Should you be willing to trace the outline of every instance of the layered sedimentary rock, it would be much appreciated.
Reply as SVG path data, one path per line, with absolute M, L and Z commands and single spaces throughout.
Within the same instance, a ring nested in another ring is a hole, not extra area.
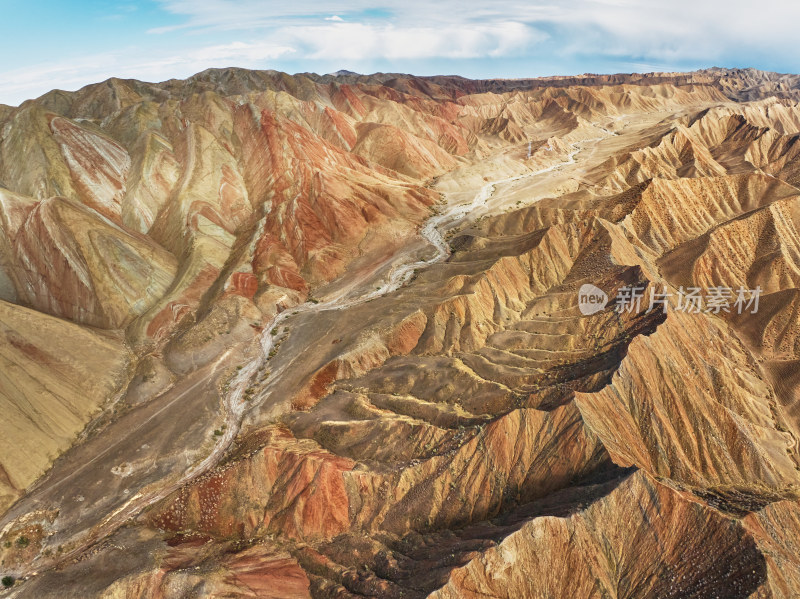
M 2 563 L 10 575 L 26 577 L 20 596 L 115 597 L 793 597 L 800 583 L 800 442 L 800 291 L 800 118 L 798 78 L 748 70 L 491 81 L 381 74 L 296 75 L 228 69 L 158 84 L 113 79 L 75 92 L 53 92 L 18 108 L 0 109 L 0 322 L 6 331 L 0 397 L 11 416 L 1 425 Z M 684 309 L 686 288 L 760 291 L 757 309 Z M 609 301 L 587 312 L 581 295 L 590 284 Z M 636 288 L 642 297 L 624 309 L 615 301 Z M 70 481 L 84 489 L 78 498 L 62 498 Z M 97 413 L 79 442 L 53 464 Z
M 79 203 L 56 197 L 36 203 L 18 230 L 8 236 L 14 247 L 15 255 L 10 267 L 19 282 L 17 293 L 21 303 L 44 312 L 96 327 L 118 329 L 146 311 L 153 302 L 164 294 L 172 282 L 176 268 L 175 257 L 151 240 L 120 228 Z
M 610 596 L 633 597 L 706 597 L 717 596 L 744 597 L 755 591 L 766 570 L 764 557 L 759 554 L 756 543 L 742 525 L 662 487 L 639 472 L 620 482 L 604 497 L 569 515 L 544 515 L 531 519 L 479 558 L 453 572 L 447 584 L 430 597 L 595 597 Z
M 72 444 L 87 422 L 110 397 L 117 385 L 124 379 L 128 356 L 120 336 L 101 333 L 0 300 L 0 329 L 2 336 L 0 347 L 0 402 L 3 414 L 3 434 L 0 443 L 0 506 L 4 509 L 37 478 L 42 475 L 53 458 Z

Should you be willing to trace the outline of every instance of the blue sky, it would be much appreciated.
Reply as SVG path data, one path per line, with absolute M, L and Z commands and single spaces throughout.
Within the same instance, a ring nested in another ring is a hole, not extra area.
M 420 74 L 458 74 L 470 77 L 523 77 L 565 74 L 688 70 L 710 66 L 747 66 L 784 72 L 800 72 L 800 38 L 795 31 L 800 18 L 800 3 L 781 0 L 692 0 L 573 0 L 568 2 L 533 0 L 492 1 L 420 0 L 351 1 L 161 0 L 106 2 L 95 0 L 1 0 L 3 36 L 0 40 L 0 103 L 15 105 L 55 88 L 71 90 L 114 76 L 149 81 L 183 78 L 209 67 L 272 68 L 289 72 L 330 72 L 344 68 L 365 73 L 387 71 Z

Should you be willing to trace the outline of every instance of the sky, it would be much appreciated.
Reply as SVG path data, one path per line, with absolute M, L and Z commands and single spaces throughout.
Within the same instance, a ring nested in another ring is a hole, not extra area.
M 497 1 L 413 0 L 329 1 L 209 0 L 0 0 L 0 103 L 15 105 L 55 88 L 71 90 L 115 76 L 153 82 L 186 77 L 214 66 L 324 73 L 345 69 L 361 73 L 398 72 L 420 75 L 451 74 L 480 78 L 691 70 L 713 66 L 751 67 L 782 72 L 800 72 L 800 37 L 795 33 L 800 19 L 800 2 L 789 0 L 578 0 L 562 1 L 528 0 Z

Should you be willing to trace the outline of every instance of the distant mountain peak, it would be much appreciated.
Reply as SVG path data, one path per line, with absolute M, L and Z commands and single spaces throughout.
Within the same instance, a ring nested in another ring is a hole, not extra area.
M 357 76 L 361 74 L 359 73 L 344 69 L 342 69 L 332 73 L 329 73 L 329 75 L 336 76 Z

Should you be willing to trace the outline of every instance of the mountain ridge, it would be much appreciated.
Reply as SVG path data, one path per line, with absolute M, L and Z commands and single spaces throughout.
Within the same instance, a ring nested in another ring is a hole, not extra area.
M 0 266 L 1 358 L 13 375 L 0 378 L 0 437 L 27 442 L 25 461 L 8 447 L 0 458 L 0 560 L 19 597 L 266 596 L 304 597 L 659 596 L 791 597 L 800 579 L 800 413 L 797 292 L 800 277 L 800 76 L 714 68 L 694 72 L 491 80 L 387 74 L 338 76 L 218 68 L 156 84 L 114 78 L 71 92 L 54 91 L 0 113 Z M 685 311 L 678 298 L 686 287 L 761 290 L 759 313 Z M 582 313 L 578 290 L 591 283 L 613 300 L 631 288 L 668 293 L 665 312 L 641 305 Z M 36 415 L 70 414 L 59 427 Z

